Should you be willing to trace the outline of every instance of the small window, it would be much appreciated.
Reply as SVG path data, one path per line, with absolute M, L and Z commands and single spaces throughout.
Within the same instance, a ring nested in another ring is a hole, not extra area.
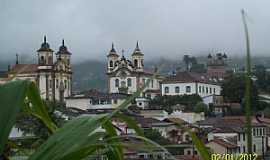
M 204 94 L 205 90 L 204 86 L 202 86 L 202 87 L 202 91 Z
M 52 88 L 52 85 L 53 83 L 51 79 L 49 82 L 49 87 Z
M 151 82 L 151 86 L 153 89 L 154 85 L 154 82 L 152 78 Z
M 115 104 L 117 104 L 117 99 L 114 99 L 113 102 Z
M 45 64 L 45 61 L 44 56 L 41 56 L 40 61 L 41 64 Z
M 190 93 L 191 91 L 191 86 L 186 86 L 186 93 Z
M 259 131 L 259 136 L 262 136 L 262 128 L 260 128 Z
M 115 81 L 115 87 L 119 87 L 119 80 L 117 78 Z
M 245 133 L 243 133 L 243 141 L 245 141 L 245 137 L 246 137 Z
M 245 146 L 243 146 L 243 151 L 245 154 L 246 149 L 245 151 Z
M 254 143 L 253 148 L 253 152 L 256 152 L 256 145 Z
M 206 87 L 206 92 L 208 95 L 208 87 Z
M 60 80 L 56 79 L 56 88 L 60 87 L 59 86 L 59 81 Z
M 212 94 L 212 88 L 210 88 L 210 94 Z
M 165 93 L 169 93 L 169 87 L 165 87 Z
M 132 80 L 133 79 L 129 78 L 127 80 L 128 87 L 131 87 L 132 85 Z
M 179 86 L 175 87 L 175 93 L 179 93 L 180 92 L 180 88 L 178 87 Z
M 139 106 L 142 106 L 142 103 L 140 101 Z
M 113 67 L 113 61 L 112 60 L 109 62 L 109 66 L 112 67 Z
M 67 80 L 64 80 L 64 87 L 66 90 L 67 86 Z
M 191 155 L 191 151 L 189 149 L 187 152 L 187 155 Z
M 201 89 L 202 89 L 200 85 L 199 87 L 199 93 L 201 93 Z
M 134 61 L 134 66 L 137 67 L 138 67 L 138 60 L 136 58 Z

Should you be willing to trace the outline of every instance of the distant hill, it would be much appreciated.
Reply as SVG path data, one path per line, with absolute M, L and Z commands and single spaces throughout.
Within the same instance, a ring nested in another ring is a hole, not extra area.
M 72 66 L 73 76 L 73 91 L 79 91 L 91 89 L 95 89 L 94 88 L 102 91 L 106 91 L 107 86 L 106 73 L 106 63 L 104 62 L 92 60 L 88 60 L 90 61 L 86 61 L 79 63 L 75 64 Z
M 82 62 L 73 64 L 72 66 L 73 76 L 73 91 L 79 91 L 91 89 L 97 89 L 101 91 L 106 91 L 107 89 L 106 63 L 105 61 L 91 60 L 87 60 Z M 184 65 L 181 59 L 156 58 L 149 61 L 146 60 L 145 65 L 146 70 L 154 70 L 155 67 L 158 67 L 161 74 L 166 75 L 170 73 L 174 70 L 184 70 Z M 240 68 L 245 65 L 245 59 L 242 57 L 235 57 L 233 58 L 229 57 L 228 67 L 232 68 L 235 67 Z M 268 68 L 270 68 L 270 57 L 252 57 L 252 64 L 260 64 L 264 65 Z M 8 64 L 14 64 L 14 60 L 5 60 L 7 61 L 0 60 L 0 71 L 6 71 Z M 207 59 L 204 57 L 197 57 L 198 63 L 205 63 Z M 29 61 L 33 62 L 32 58 L 25 58 L 25 56 L 21 62 L 24 63 L 29 63 Z

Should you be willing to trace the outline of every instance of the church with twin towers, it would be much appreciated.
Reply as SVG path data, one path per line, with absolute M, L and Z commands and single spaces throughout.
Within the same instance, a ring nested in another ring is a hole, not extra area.
M 107 53 L 107 69 L 108 83 L 108 87 L 109 93 L 116 93 L 131 94 L 135 92 L 146 83 L 149 78 L 150 80 L 150 84 L 145 88 L 144 93 L 142 96 L 152 97 L 160 93 L 160 82 L 162 81 L 162 77 L 158 77 L 158 76 L 152 79 L 154 73 L 150 71 L 147 71 L 144 67 L 144 54 L 141 50 L 139 46 L 139 43 L 137 42 L 136 46 L 129 59 L 123 54 L 120 56 L 113 43 L 108 55 Z
M 37 84 L 40 94 L 42 98 L 47 100 L 64 102 L 64 98 L 70 96 L 72 91 L 72 75 L 71 64 L 70 62 L 72 53 L 68 49 L 65 43 L 64 38 L 58 50 L 59 51 L 54 52 L 54 50 L 50 48 L 50 45 L 47 40 L 45 35 L 40 47 L 37 51 L 36 55 L 37 63 L 29 64 L 20 63 L 18 55 L 16 55 L 16 63 L 9 68 L 6 77 L 1 79 L 1 83 L 5 83 L 12 80 L 29 80 Z

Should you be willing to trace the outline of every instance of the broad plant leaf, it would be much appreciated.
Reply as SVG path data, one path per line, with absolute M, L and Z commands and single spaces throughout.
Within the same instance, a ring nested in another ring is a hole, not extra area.
M 69 121 L 63 127 L 59 129 L 51 136 L 49 138 L 34 154 L 30 156 L 29 160 L 64 160 L 69 159 L 66 157 L 74 157 L 74 154 L 81 153 L 82 149 L 86 154 L 90 150 L 94 151 L 98 148 L 97 146 L 99 141 L 103 134 L 96 133 L 97 129 L 100 128 L 107 114 L 99 114 L 101 115 L 79 117 Z M 88 150 L 85 150 L 87 148 Z M 83 155 L 86 156 L 88 155 Z
M 1 130 L 0 135 L 0 153 L 2 153 L 4 149 L 6 143 L 7 143 L 10 132 L 16 120 L 17 115 L 20 111 L 25 99 L 27 90 L 29 83 L 30 82 L 24 81 L 14 81 L 16 82 L 11 82 L 4 85 L 0 85 L 0 126 Z
M 39 92 L 37 88 L 33 82 L 27 81 L 17 80 L 19 81 L 12 81 L 0 86 L 0 126 L 1 130 L 0 135 L 0 153 L 2 153 L 5 145 L 6 144 L 11 130 L 15 123 L 17 115 L 21 110 L 26 111 L 40 119 L 53 133 L 57 127 L 52 121 L 47 112 L 45 105 L 41 99 Z

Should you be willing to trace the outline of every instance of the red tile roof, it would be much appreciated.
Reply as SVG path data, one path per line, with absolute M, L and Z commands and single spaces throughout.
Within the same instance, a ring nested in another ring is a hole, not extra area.
M 18 74 L 23 73 L 36 73 L 38 70 L 38 65 L 36 64 L 15 64 L 11 69 L 9 73 L 14 74 L 14 73 Z
M 166 78 L 163 82 L 164 83 L 190 83 L 194 82 L 209 83 L 214 84 L 217 82 L 211 81 L 210 82 L 210 78 L 207 74 L 203 73 L 184 72 L 179 72 L 175 75 L 173 75 Z

